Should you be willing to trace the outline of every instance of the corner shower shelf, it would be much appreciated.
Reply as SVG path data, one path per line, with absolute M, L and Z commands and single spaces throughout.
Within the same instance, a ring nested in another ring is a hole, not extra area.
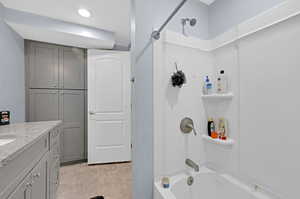
M 227 93 L 225 94 L 217 94 L 203 95 L 202 96 L 203 99 L 232 99 L 234 95 L 232 94 L 234 93 Z
M 220 139 L 214 139 L 207 135 L 202 135 L 202 138 L 203 140 L 208 142 L 210 143 L 226 146 L 233 146 L 235 142 L 233 139 L 222 140 Z

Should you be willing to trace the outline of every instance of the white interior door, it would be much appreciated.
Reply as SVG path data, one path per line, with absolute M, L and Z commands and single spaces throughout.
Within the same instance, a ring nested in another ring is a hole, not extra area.
M 88 110 L 88 163 L 92 164 L 118 162 L 131 161 L 131 94 L 130 75 L 130 54 L 127 52 L 106 51 L 94 50 L 88 50 Z

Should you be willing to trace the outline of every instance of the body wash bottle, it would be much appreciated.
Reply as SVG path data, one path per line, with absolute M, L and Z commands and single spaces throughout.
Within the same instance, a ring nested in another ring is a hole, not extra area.
M 213 86 L 208 76 L 206 76 L 206 77 L 203 88 L 203 94 L 207 95 L 212 94 L 212 88 Z

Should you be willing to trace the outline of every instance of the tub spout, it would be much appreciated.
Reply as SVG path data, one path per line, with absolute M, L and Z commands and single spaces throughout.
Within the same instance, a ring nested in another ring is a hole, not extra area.
M 186 165 L 190 167 L 196 171 L 197 172 L 199 172 L 199 165 L 195 163 L 195 162 L 190 159 L 186 159 L 185 164 L 186 162 Z

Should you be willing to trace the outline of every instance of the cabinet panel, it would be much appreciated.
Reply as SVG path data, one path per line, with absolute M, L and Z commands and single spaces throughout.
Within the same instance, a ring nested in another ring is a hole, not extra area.
M 31 192 L 32 180 L 32 176 L 29 174 L 20 184 L 16 189 L 8 198 L 9 199 L 31 199 Z
M 48 187 L 49 195 L 49 199 L 56 199 L 57 190 L 59 185 L 59 179 L 60 159 L 60 128 L 58 128 L 50 132 L 50 153 L 49 160 L 50 158 L 49 165 L 49 179 L 48 177 L 49 183 L 49 189 Z
M 29 82 L 29 87 L 32 88 L 58 88 L 58 84 L 59 82 L 58 78 L 59 74 L 59 49 L 57 46 L 33 42 L 31 42 L 29 46 Z
M 59 91 L 51 90 L 31 89 L 29 92 L 29 120 L 30 122 L 39 121 L 45 121 L 58 120 L 59 118 Z
M 62 145 L 61 147 L 62 155 L 61 157 L 63 162 L 78 160 L 85 158 L 85 124 L 84 126 L 85 118 L 85 91 L 79 91 L 69 90 L 67 91 L 60 91 L 60 98 L 61 114 L 60 118 L 63 122 L 62 131 L 62 139 L 61 141 Z
M 76 48 L 71 48 L 63 47 L 61 48 L 60 49 L 60 88 L 65 89 L 84 89 L 85 87 L 85 72 L 86 68 L 84 50 Z
M 50 191 L 49 198 L 50 199 L 56 199 L 57 191 L 59 184 L 59 173 L 60 163 L 59 159 L 52 159 L 50 166 L 49 188 L 49 193 Z
M 32 172 L 32 182 L 31 195 L 31 199 L 47 199 L 47 173 L 48 161 L 44 160 L 42 160 L 36 167 Z

